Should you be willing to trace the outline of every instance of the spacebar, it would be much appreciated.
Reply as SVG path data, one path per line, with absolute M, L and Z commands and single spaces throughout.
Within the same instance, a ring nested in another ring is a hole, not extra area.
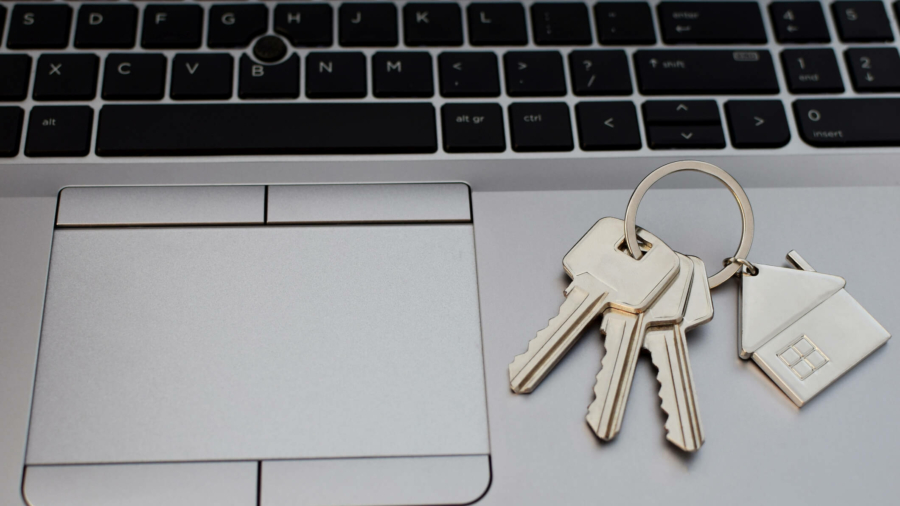
M 101 156 L 168 156 L 266 154 L 355 154 L 378 153 L 434 153 L 437 148 L 434 106 L 428 103 L 330 103 L 324 104 L 261 104 L 104 105 L 100 110 L 96 153 Z

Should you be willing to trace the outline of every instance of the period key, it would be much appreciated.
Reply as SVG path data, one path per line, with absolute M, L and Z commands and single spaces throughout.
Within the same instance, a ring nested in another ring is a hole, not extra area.
M 473 103 L 469 104 L 445 104 L 441 110 L 442 115 L 443 137 L 444 150 L 452 153 L 475 152 L 503 152 L 506 146 L 505 140 L 502 109 L 499 104 L 483 103 Z

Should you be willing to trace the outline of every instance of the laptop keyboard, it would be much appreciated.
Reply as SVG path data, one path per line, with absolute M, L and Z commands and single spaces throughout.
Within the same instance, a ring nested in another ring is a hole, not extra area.
M 794 133 L 807 147 L 900 146 L 900 71 L 900 56 L 895 41 L 900 4 L 876 1 L 664 2 L 306 2 L 20 3 L 0 5 L 0 157 L 214 156 L 219 155 L 577 152 L 700 149 L 778 150 L 791 143 Z

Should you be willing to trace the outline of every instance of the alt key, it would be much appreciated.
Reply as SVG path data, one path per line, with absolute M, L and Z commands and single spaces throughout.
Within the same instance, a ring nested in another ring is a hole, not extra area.
M 498 104 L 481 103 L 477 104 L 447 104 L 442 107 L 443 142 L 445 151 L 454 153 L 477 152 L 503 152 L 506 147 L 503 122 L 502 108 Z

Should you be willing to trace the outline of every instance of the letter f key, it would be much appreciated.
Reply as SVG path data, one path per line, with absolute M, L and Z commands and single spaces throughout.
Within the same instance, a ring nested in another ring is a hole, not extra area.
M 624 239 L 624 221 L 614 218 L 604 218 L 597 222 L 564 257 L 563 266 L 574 282 L 565 290 L 566 299 L 557 316 L 550 320 L 548 327 L 542 330 L 530 341 L 526 352 L 516 357 L 509 367 L 510 386 L 514 393 L 531 393 L 573 345 L 588 324 L 607 309 L 616 307 L 641 312 L 651 306 L 658 296 L 663 292 L 679 272 L 679 257 L 660 240 L 646 231 L 639 231 L 639 238 L 650 248 L 640 260 L 634 260 L 622 246 Z

